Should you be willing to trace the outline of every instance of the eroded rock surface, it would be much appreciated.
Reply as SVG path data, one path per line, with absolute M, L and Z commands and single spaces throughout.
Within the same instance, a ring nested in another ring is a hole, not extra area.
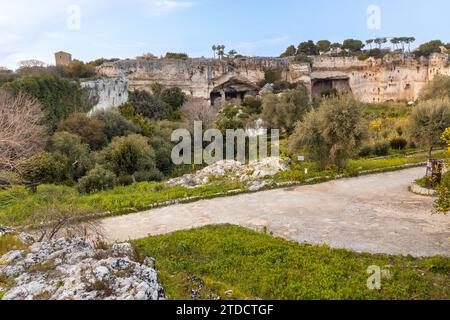
M 159 300 L 164 299 L 163 289 L 158 281 L 153 259 L 148 258 L 142 263 L 136 261 L 133 247 L 129 243 L 117 244 L 113 245 L 111 249 L 96 249 L 82 239 L 61 239 L 56 241 L 31 244 L 28 250 L 11 251 L 0 258 L 0 277 L 11 279 L 14 285 L 7 290 L 3 297 L 4 300 L 33 300 L 37 299 L 68 300 Z
M 167 186 L 175 186 L 179 185 L 184 187 L 193 188 L 211 183 L 215 179 L 220 178 L 233 181 L 247 182 L 249 190 L 255 191 L 265 187 L 269 183 L 261 181 L 261 180 L 270 178 L 282 171 L 286 171 L 289 167 L 289 160 L 276 157 L 271 157 L 256 161 L 245 165 L 237 161 L 229 160 L 220 161 L 192 174 L 188 174 L 178 178 L 172 179 L 167 182 Z

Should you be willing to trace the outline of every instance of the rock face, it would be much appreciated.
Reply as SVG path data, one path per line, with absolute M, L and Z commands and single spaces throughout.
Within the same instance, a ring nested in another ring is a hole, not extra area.
M 104 64 L 98 68 L 98 73 L 103 76 L 110 77 L 126 77 L 129 81 L 130 89 L 151 90 L 151 85 L 157 82 L 169 87 L 175 86 L 179 87 L 187 94 L 198 98 L 211 99 L 211 94 L 230 80 L 256 84 L 264 79 L 265 71 L 273 68 L 280 72 L 282 79 L 292 83 L 303 82 L 313 96 L 321 93 L 321 91 L 333 88 L 350 91 L 358 98 L 366 102 L 401 101 L 407 101 L 416 100 L 422 87 L 437 74 L 443 74 L 450 75 L 449 54 L 434 54 L 429 58 L 417 59 L 410 55 L 398 54 L 390 54 L 379 60 L 371 58 L 362 62 L 355 57 L 341 57 L 319 56 L 310 57 L 311 63 L 297 63 L 289 58 L 240 58 L 228 61 L 201 59 L 178 60 L 164 59 L 157 59 L 148 61 L 136 60 L 125 60 Z
M 222 178 L 233 181 L 247 182 L 249 191 L 256 191 L 265 187 L 269 183 L 262 180 L 272 177 L 278 173 L 287 170 L 289 166 L 288 160 L 275 157 L 263 159 L 257 162 L 252 162 L 247 165 L 244 165 L 238 161 L 228 160 L 220 161 L 201 170 L 200 170 L 193 174 L 188 174 L 178 178 L 172 179 L 167 182 L 167 186 L 175 186 L 179 185 L 190 188 L 194 188 L 200 186 L 209 184 L 213 179 Z
M 15 283 L 2 298 L 6 300 L 29 300 L 36 299 L 69 300 L 157 300 L 164 299 L 163 289 L 158 281 L 153 260 L 148 258 L 142 263 L 136 262 L 133 257 L 135 252 L 129 243 L 113 245 L 110 250 L 95 249 L 82 239 L 61 239 L 53 242 L 34 243 L 30 246 L 28 251 L 12 251 L 0 258 L 0 276 L 13 278 Z
M 90 99 L 97 102 L 92 111 L 90 112 L 94 112 L 98 110 L 111 108 L 118 107 L 122 105 L 128 101 L 128 92 L 129 88 L 128 79 L 124 77 L 117 77 L 113 78 L 103 78 L 95 80 L 83 82 L 81 83 L 81 87 L 87 89 L 89 92 Z

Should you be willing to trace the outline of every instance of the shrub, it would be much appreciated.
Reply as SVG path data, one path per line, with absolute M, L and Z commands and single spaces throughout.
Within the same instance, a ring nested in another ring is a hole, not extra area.
M 441 186 L 444 187 L 445 187 L 450 190 L 450 171 L 442 175 L 441 182 Z
M 248 97 L 245 97 L 243 102 L 242 105 L 245 109 L 245 111 L 249 114 L 260 114 L 262 111 L 262 102 L 260 98 L 256 98 L 251 96 L 246 96 Z
M 155 153 L 153 149 L 149 144 L 149 139 L 140 135 L 130 135 L 126 137 L 117 137 L 103 150 L 99 154 L 100 160 L 99 158 L 100 163 L 104 164 L 106 168 L 111 169 L 117 176 L 126 175 L 130 176 L 139 171 L 155 169 L 156 168 L 155 157 Z
M 34 189 L 38 184 L 49 183 L 53 183 L 62 181 L 64 176 L 67 169 L 61 161 L 54 155 L 50 153 L 46 152 L 41 152 L 29 158 L 25 161 L 19 165 L 18 170 L 22 179 L 24 183 L 30 186 Z
M 408 143 L 406 139 L 398 137 L 399 138 L 395 138 L 391 139 L 390 144 L 391 148 L 395 150 L 403 150 L 407 147 Z
M 375 144 L 373 148 L 374 152 L 375 155 L 380 156 L 387 156 L 389 152 L 390 144 L 391 143 L 385 142 L 379 142 Z
M 359 148 L 365 134 L 361 109 L 359 102 L 349 95 L 338 96 L 340 97 L 327 98 L 322 101 L 319 108 L 308 113 L 303 120 L 297 124 L 294 134 L 289 138 L 288 145 L 289 153 L 294 154 L 302 147 L 306 149 L 312 159 L 318 161 L 321 167 L 328 165 L 335 165 L 339 167 L 345 167 L 350 156 L 353 152 Z
M 450 76 L 442 75 L 436 75 L 433 80 L 427 83 L 423 88 L 420 93 L 420 100 L 428 100 L 450 98 Z
M 428 151 L 428 155 L 431 159 L 432 151 L 437 144 L 441 143 L 441 135 L 447 127 L 450 127 L 450 99 L 445 99 L 429 100 L 420 102 L 414 109 L 409 120 L 409 129 L 411 138 Z
M 155 169 L 151 169 L 146 171 L 141 171 L 137 172 L 134 174 L 134 178 L 136 182 L 156 181 L 162 181 L 164 178 L 164 176 L 159 170 Z
M 140 128 L 135 124 L 131 121 L 122 116 L 117 110 L 102 110 L 95 113 L 93 116 L 103 124 L 103 130 L 107 138 L 110 142 L 114 137 L 122 136 L 126 136 L 130 134 L 136 133 L 140 133 Z
M 167 103 L 145 91 L 140 91 L 138 90 L 131 93 L 129 99 L 130 103 L 134 109 L 135 113 L 140 114 L 145 117 L 149 119 L 155 120 L 159 120 L 168 119 L 171 112 L 171 106 L 167 104 Z
M 80 136 L 63 131 L 62 132 L 58 132 L 53 135 L 50 141 L 48 149 L 56 156 L 66 169 L 64 173 L 65 180 L 71 181 L 71 180 L 75 181 L 85 175 L 87 171 L 91 168 L 91 164 L 89 150 L 89 146 L 83 143 Z
M 367 145 L 365 146 L 364 146 L 360 149 L 359 154 L 360 157 L 367 157 L 371 155 L 374 151 L 372 146 Z
M 88 175 L 80 179 L 77 188 L 80 193 L 85 194 L 93 193 L 105 190 L 114 188 L 116 184 L 116 177 L 113 172 L 106 169 L 99 165 L 96 165 L 95 168 L 89 171 Z
M 160 95 L 160 99 L 167 104 L 171 106 L 173 112 L 177 111 L 183 105 L 186 100 L 186 96 L 182 91 L 181 89 L 177 87 L 172 87 L 174 88 L 168 88 L 163 90 Z
M 309 98 L 303 87 L 295 90 L 291 90 L 283 93 L 280 97 L 270 94 L 264 96 L 262 102 L 262 118 L 270 129 L 279 129 L 291 133 L 295 127 L 296 123 L 303 118 L 303 116 L 311 109 Z
M 98 150 L 102 148 L 107 142 L 107 138 L 104 132 L 105 129 L 103 124 L 99 120 L 94 117 L 90 117 L 83 113 L 74 113 L 60 123 L 58 127 L 58 131 L 64 131 L 75 134 L 79 135 L 84 143 L 88 144 L 93 150 Z

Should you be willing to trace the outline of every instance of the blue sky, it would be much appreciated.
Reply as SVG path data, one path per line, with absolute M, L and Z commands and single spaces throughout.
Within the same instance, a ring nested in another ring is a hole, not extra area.
M 240 53 L 247 55 L 269 56 L 278 55 L 289 45 L 310 39 L 319 40 L 341 41 L 346 38 L 366 39 L 381 36 L 415 36 L 419 43 L 435 39 L 450 42 L 450 20 L 448 16 L 450 9 L 450 1 L 446 0 L 314 0 L 110 0 L 0 0 L 0 65 L 15 69 L 19 60 L 34 58 L 53 64 L 53 52 L 61 50 L 71 52 L 75 58 L 87 61 L 102 57 L 132 58 L 145 52 L 161 55 L 168 51 L 185 52 L 192 56 L 212 56 L 211 45 L 224 44 L 229 49 L 235 49 Z M 366 11 L 372 4 L 380 8 L 380 28 L 368 28 L 367 23 L 372 14 Z

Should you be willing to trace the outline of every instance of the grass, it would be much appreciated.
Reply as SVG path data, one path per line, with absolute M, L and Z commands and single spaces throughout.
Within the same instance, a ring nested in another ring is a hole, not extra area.
M 130 186 L 117 187 L 113 189 L 89 195 L 80 195 L 75 188 L 66 186 L 42 185 L 37 188 L 37 192 L 33 193 L 22 186 L 16 186 L 0 191 L 0 225 L 5 225 L 17 227 L 30 224 L 34 213 L 45 209 L 51 206 L 57 206 L 63 208 L 79 209 L 86 213 L 97 214 L 119 215 L 142 211 L 167 202 L 190 198 L 211 198 L 230 191 L 239 190 L 245 191 L 244 183 L 218 180 L 209 185 L 191 189 L 179 186 L 173 187 L 167 187 L 161 183 L 148 182 L 140 183 Z M 318 170 L 314 163 L 303 162 L 293 164 L 290 170 L 280 173 L 274 177 L 274 182 L 278 183 L 283 182 L 314 183 L 331 179 L 339 175 L 352 176 L 358 176 L 362 171 L 375 170 L 387 170 L 407 164 L 416 164 L 427 160 L 426 156 L 418 155 L 410 157 L 404 156 L 395 156 L 379 159 L 366 159 L 350 160 L 348 168 L 344 171 L 333 168 L 327 168 L 323 170 Z M 435 156 L 445 158 L 447 154 L 443 152 Z M 309 170 L 305 174 L 305 168 Z
M 46 185 L 39 186 L 35 194 L 22 186 L 17 186 L 4 190 L 0 190 L 0 225 L 17 226 L 23 225 L 29 223 L 30 219 L 34 212 L 42 210 L 51 205 L 67 206 L 73 208 L 81 209 L 87 212 L 97 213 L 108 212 L 119 215 L 148 209 L 152 205 L 174 200 L 192 197 L 210 197 L 220 192 L 224 192 L 238 189 L 242 187 L 241 183 L 223 182 L 193 189 L 190 189 L 179 186 L 169 188 L 160 183 L 145 182 L 129 186 L 117 187 L 113 189 L 89 195 L 80 195 L 75 188 L 66 186 Z
M 450 292 L 448 280 L 450 275 L 450 258 L 438 257 L 423 259 L 408 257 L 362 254 L 344 250 L 331 249 L 326 246 L 316 246 L 291 242 L 235 226 L 221 225 L 148 238 L 133 242 L 139 250 L 146 255 L 156 258 L 159 276 L 169 299 L 192 299 L 193 289 L 197 299 L 213 299 L 219 296 L 223 299 L 253 299 L 257 298 L 282 300 L 321 299 L 450 299 Z M 389 271 L 390 277 L 382 277 L 381 290 L 369 290 L 367 286 L 368 275 L 367 268 L 375 265 Z

